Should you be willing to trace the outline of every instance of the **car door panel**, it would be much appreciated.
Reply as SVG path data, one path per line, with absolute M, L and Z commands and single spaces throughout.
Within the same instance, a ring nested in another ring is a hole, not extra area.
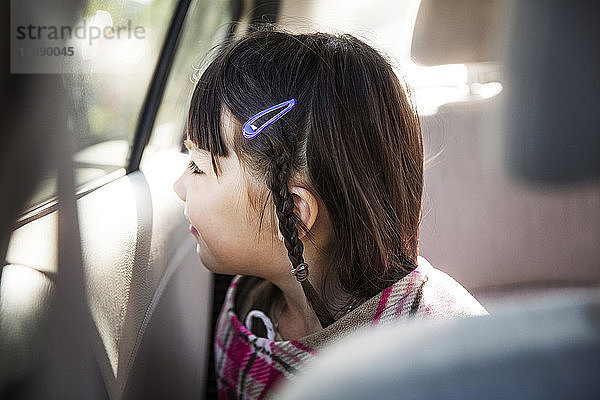
M 195 251 L 195 241 L 187 231 L 187 222 L 183 215 L 183 204 L 172 191 L 172 184 L 185 165 L 185 156 L 176 152 L 156 156 L 144 163 L 144 170 L 131 173 L 92 192 L 78 200 L 77 205 L 80 217 L 80 231 L 88 302 L 98 336 L 97 358 L 111 398 L 121 398 L 126 386 L 131 396 L 142 390 L 134 385 L 127 385 L 129 377 L 133 370 L 136 379 L 156 383 L 161 376 L 171 378 L 160 387 L 174 392 L 202 388 L 208 348 L 210 310 L 212 294 L 212 276 L 200 263 Z M 8 263 L 25 265 L 44 274 L 56 273 L 56 237 L 57 219 L 55 211 L 14 231 L 7 257 Z M 164 353 L 166 349 L 177 350 L 166 357 Z M 145 375 L 151 373 L 156 378 L 148 381 Z M 3 290 L 11 281 L 3 279 Z M 161 363 L 151 363 L 157 356 L 161 359 Z M 46 291 L 48 284 L 36 290 Z

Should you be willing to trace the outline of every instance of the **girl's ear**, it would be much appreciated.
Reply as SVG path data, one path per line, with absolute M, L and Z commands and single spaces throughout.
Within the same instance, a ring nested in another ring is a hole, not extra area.
M 297 186 L 291 186 L 290 191 L 293 197 L 295 206 L 294 211 L 295 215 L 301 220 L 308 230 L 311 230 L 317 218 L 319 210 L 317 199 L 312 192 L 303 187 Z M 299 230 L 298 235 L 300 239 L 305 236 L 305 232 Z
M 308 230 L 312 229 L 318 215 L 319 209 L 317 199 L 310 191 L 303 187 L 297 186 L 293 186 L 289 188 L 294 200 L 294 214 L 301 220 Z M 303 230 L 298 230 L 298 238 L 303 238 L 306 234 Z M 283 242 L 284 239 L 278 227 L 277 231 L 278 239 Z

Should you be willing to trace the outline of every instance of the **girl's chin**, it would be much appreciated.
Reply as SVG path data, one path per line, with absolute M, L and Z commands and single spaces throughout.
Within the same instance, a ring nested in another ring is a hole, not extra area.
M 226 267 L 226 265 L 222 263 L 216 262 L 212 256 L 208 254 L 207 250 L 202 243 L 198 243 L 196 247 L 196 252 L 201 262 L 205 268 L 214 273 L 234 275 L 238 273 Z
M 206 256 L 206 250 L 199 242 L 196 246 L 196 252 L 203 266 L 213 272 L 218 272 L 214 270 L 215 263 L 210 260 L 210 258 Z

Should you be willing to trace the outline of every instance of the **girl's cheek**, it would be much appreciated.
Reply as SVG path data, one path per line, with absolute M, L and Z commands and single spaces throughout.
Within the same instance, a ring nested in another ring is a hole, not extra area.
M 189 213 L 190 217 L 190 221 L 195 227 L 201 235 L 212 231 L 216 228 L 224 225 L 226 221 L 223 221 L 222 211 L 220 209 L 220 205 L 207 195 L 202 195 L 202 197 L 198 199 L 190 205 Z
M 190 222 L 199 232 L 203 224 L 203 216 L 208 214 L 205 209 L 204 202 L 196 197 L 188 196 L 186 204 L 186 214 Z

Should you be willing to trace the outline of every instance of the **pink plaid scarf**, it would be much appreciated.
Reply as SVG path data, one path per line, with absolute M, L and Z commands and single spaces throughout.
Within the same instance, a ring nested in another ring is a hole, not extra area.
M 230 286 L 217 324 L 215 336 L 215 358 L 219 399 L 263 399 L 275 384 L 293 377 L 294 373 L 305 366 L 316 357 L 318 349 L 364 326 L 386 324 L 415 317 L 437 319 L 482 315 L 488 312 L 459 284 L 443 272 L 435 269 L 423 258 L 419 257 L 418 268 L 396 283 L 360 306 L 322 331 L 297 340 L 278 341 L 256 336 L 241 323 L 234 310 L 236 290 L 244 276 L 236 276 Z

